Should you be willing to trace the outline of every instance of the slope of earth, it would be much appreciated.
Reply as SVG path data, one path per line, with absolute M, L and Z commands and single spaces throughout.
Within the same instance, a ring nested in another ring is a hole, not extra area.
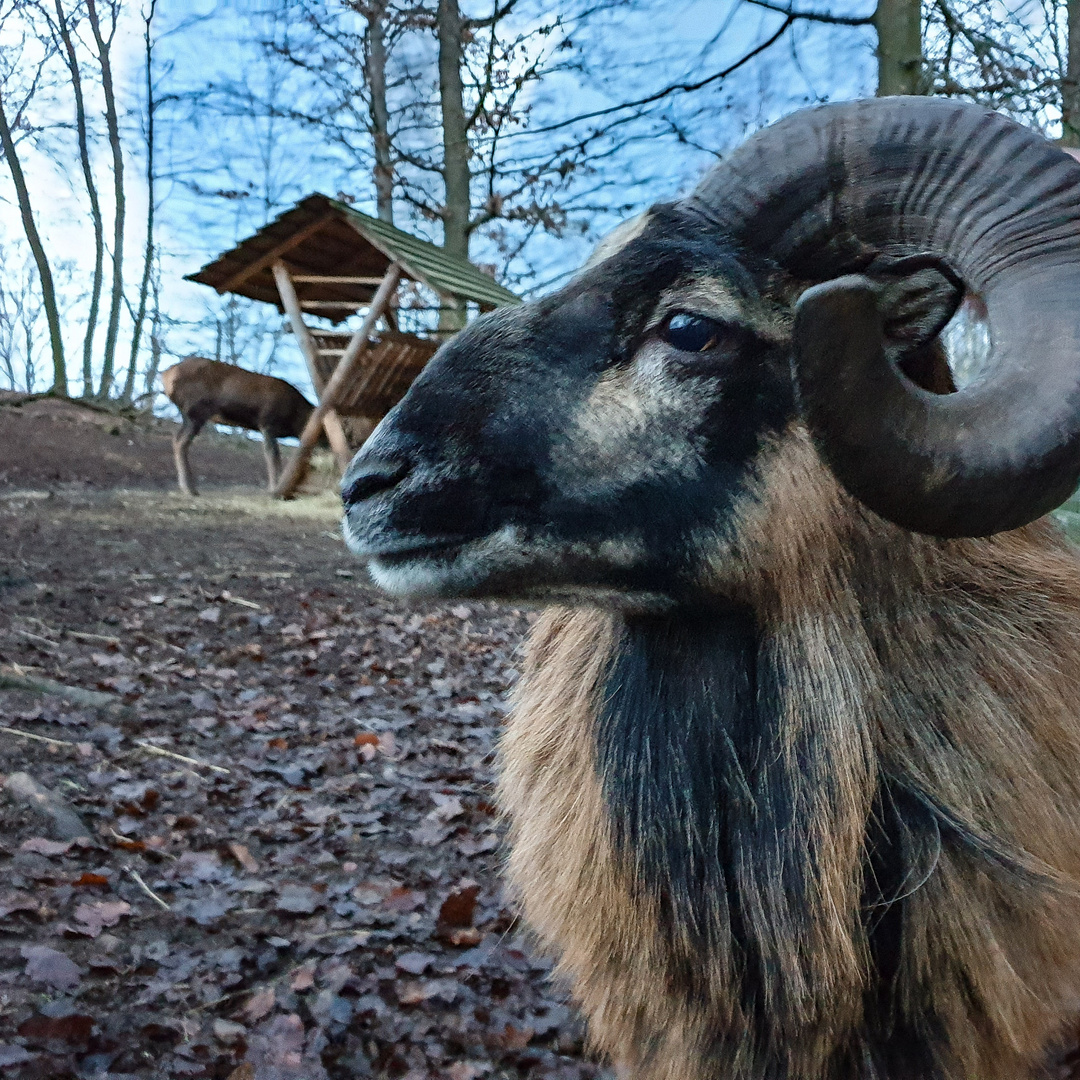
M 0 490 L 53 488 L 71 486 L 105 489 L 126 486 L 171 488 L 177 484 L 171 441 L 179 426 L 171 421 L 146 414 L 121 415 L 71 400 L 0 392 Z M 260 442 L 205 429 L 193 444 L 189 454 L 197 480 L 209 485 L 263 484 L 266 470 Z
M 0 1075 L 4 1080 L 201 1077 L 238 1080 L 323 1080 L 343 1078 L 593 1078 L 602 1072 L 583 1052 L 582 1026 L 521 931 L 499 884 L 500 834 L 492 803 L 492 753 L 529 615 L 481 604 L 403 606 L 371 591 L 338 537 L 337 505 L 330 495 L 277 505 L 249 489 L 190 501 L 170 492 L 11 493 L 0 500 L 0 671 L 116 695 L 116 702 L 100 709 L 22 691 L 0 690 Z M 76 838 L 23 793 L 30 783 L 81 819 L 86 835 Z

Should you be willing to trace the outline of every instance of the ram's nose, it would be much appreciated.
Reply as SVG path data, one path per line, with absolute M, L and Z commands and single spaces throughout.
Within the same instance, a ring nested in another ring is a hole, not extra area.
M 346 508 L 350 508 L 398 485 L 412 470 L 412 463 L 400 457 L 367 456 L 360 453 L 346 471 L 341 484 L 342 497 Z

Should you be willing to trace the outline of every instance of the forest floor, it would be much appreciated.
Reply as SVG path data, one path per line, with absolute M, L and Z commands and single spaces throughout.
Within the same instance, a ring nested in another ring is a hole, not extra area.
M 403 605 L 373 591 L 339 539 L 337 502 L 331 491 L 277 504 L 253 488 L 213 489 L 196 501 L 167 490 L 118 488 L 74 475 L 128 434 L 80 420 L 41 420 L 37 435 L 66 423 L 82 433 L 67 461 L 54 440 L 54 480 L 13 484 L 7 408 L 0 408 L 0 682 L 44 678 L 114 697 L 101 707 L 0 688 L 0 1078 L 8 1079 L 207 1077 L 236 1080 L 323 1080 L 327 1078 L 590 1078 L 608 1074 L 584 1053 L 582 1024 L 521 929 L 500 884 L 501 835 L 493 804 L 493 752 L 530 614 L 486 604 Z M 192 459 L 207 479 L 227 473 L 250 449 L 198 441 Z M 153 472 L 134 444 L 115 467 L 123 482 Z M 171 480 L 171 454 L 160 469 L 150 482 L 164 487 Z M 23 440 L 21 457 L 39 452 Z

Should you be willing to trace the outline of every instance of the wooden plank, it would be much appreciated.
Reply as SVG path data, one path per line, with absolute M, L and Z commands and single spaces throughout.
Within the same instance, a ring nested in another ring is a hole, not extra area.
M 308 461 L 318 437 L 324 415 L 335 406 L 358 369 L 375 326 L 394 294 L 402 273 L 402 267 L 395 261 L 390 266 L 378 289 L 361 326 L 354 335 L 325 389 L 322 399 L 305 425 L 297 452 L 282 477 L 274 494 L 280 498 L 287 498 L 294 494 L 306 471 Z M 370 379 L 370 370 L 365 375 L 365 379 Z
M 329 213 L 321 216 L 274 247 L 234 275 L 216 289 L 219 294 L 232 291 L 256 274 L 271 266 L 296 245 L 307 239 L 336 217 L 336 213 Z
M 382 282 L 382 276 L 356 276 L 334 275 L 302 274 L 292 274 L 293 282 L 302 283 L 323 284 L 360 285 L 376 286 Z
M 272 264 L 272 270 L 282 304 L 289 318 L 292 329 L 306 362 L 315 391 L 321 400 L 323 392 L 324 382 L 317 365 L 318 349 L 313 336 L 303 319 L 302 309 L 297 296 L 289 270 L 282 260 L 278 259 Z
M 272 270 L 283 305 L 288 315 L 294 333 L 305 359 L 316 394 L 321 402 L 325 391 L 325 385 L 318 363 L 318 350 L 310 331 L 306 325 L 288 269 L 280 259 L 273 263 Z M 328 409 L 323 419 L 323 426 L 335 457 L 343 471 L 352 455 L 339 415 Z

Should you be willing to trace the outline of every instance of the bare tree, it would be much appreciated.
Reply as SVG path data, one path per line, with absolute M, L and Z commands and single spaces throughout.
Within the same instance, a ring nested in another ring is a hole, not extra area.
M 934 94 L 969 99 L 1010 114 L 1025 123 L 1055 135 L 1060 122 L 1063 139 L 1067 144 L 1076 138 L 1076 100 L 1074 92 L 1080 74 L 1077 64 L 1080 47 L 1076 0 L 1040 0 L 1013 10 L 992 8 L 978 0 L 928 0 L 924 11 L 927 70 Z
M 878 34 L 877 54 L 878 58 L 878 95 L 883 96 L 925 93 L 926 85 L 923 68 L 921 0 L 878 0 L 873 22 Z
M 1062 82 L 1062 143 L 1071 147 L 1080 147 L 1080 0 L 1067 0 L 1066 15 L 1067 20 L 1065 56 L 1066 68 Z
M 90 214 L 94 233 L 95 255 L 89 306 L 84 334 L 82 362 L 82 392 L 84 396 L 93 396 L 93 347 L 103 285 L 104 231 L 100 201 L 91 165 L 86 105 L 80 61 L 70 19 L 61 0 L 54 0 L 55 21 L 46 4 L 40 6 L 68 70 L 74 103 L 78 152 L 89 204 Z
M 151 288 L 152 302 L 150 316 L 150 354 L 149 361 L 144 373 L 143 397 L 152 399 L 163 353 L 163 318 L 160 304 L 161 284 L 161 271 L 159 254 L 155 252 L 155 263 L 151 279 Z
M 378 218 L 392 223 L 394 219 L 393 204 L 394 169 L 391 142 L 387 93 L 387 0 L 373 0 L 368 4 L 356 6 L 367 22 L 364 56 L 364 72 L 369 95 L 374 163 L 373 172 Z
M 519 0 L 493 4 L 486 17 L 466 16 L 456 0 L 425 0 L 412 4 L 390 0 L 351 0 L 348 6 L 359 18 L 350 23 L 341 4 L 326 0 L 303 0 L 303 20 L 291 22 L 282 38 L 269 44 L 327 92 L 310 103 L 310 112 L 294 109 L 291 116 L 326 133 L 361 167 L 372 172 L 378 213 L 389 220 L 395 195 L 410 206 L 414 221 L 439 223 L 444 247 L 453 254 L 468 258 L 473 237 L 493 222 L 516 222 L 523 226 L 559 230 L 566 218 L 558 197 L 586 154 L 576 141 L 549 140 L 538 154 L 536 145 L 519 155 L 505 143 L 508 134 L 522 130 L 531 107 L 523 104 L 531 87 L 582 62 L 569 41 L 573 31 L 595 12 L 615 7 L 621 0 L 588 0 L 564 5 L 562 16 L 542 19 L 544 8 L 536 2 L 518 19 Z
M 51 50 L 46 48 L 28 80 L 28 86 L 12 112 L 9 97 L 9 89 L 14 73 L 8 69 L 0 87 L 0 145 L 12 178 L 24 231 L 36 265 L 41 285 L 42 301 L 47 320 L 52 360 L 52 392 L 66 395 L 68 391 L 66 366 L 55 284 L 52 271 L 36 221 L 31 202 L 28 185 L 19 157 L 13 132 L 20 127 L 23 115 L 38 86 L 46 64 L 51 55 Z M 30 50 L 12 45 L 8 56 L 20 57 Z M 9 8 L 5 16 L 11 15 L 15 8 Z M 23 47 L 27 43 L 24 33 Z
M 153 42 L 151 31 L 157 0 L 150 0 L 143 14 L 144 28 L 144 45 L 146 112 L 146 164 L 147 212 L 143 267 L 140 283 L 137 309 L 134 316 L 131 345 L 128 368 L 121 396 L 123 401 L 130 402 L 134 392 L 138 355 L 147 307 L 148 295 L 154 257 L 155 173 L 154 153 L 155 145 L 154 139 L 155 103 L 153 73 Z
M 112 73 L 111 49 L 117 28 L 121 7 L 121 0 L 106 0 L 110 18 L 108 33 L 103 32 L 97 8 L 97 0 L 86 0 L 88 18 L 96 46 L 101 72 L 107 132 L 112 155 L 112 167 L 114 183 L 114 218 L 112 260 L 112 278 L 109 315 L 98 394 L 102 399 L 108 397 L 113 383 L 121 310 L 124 302 L 123 289 L 123 253 L 126 209 L 123 154 L 119 130 L 119 120 Z

